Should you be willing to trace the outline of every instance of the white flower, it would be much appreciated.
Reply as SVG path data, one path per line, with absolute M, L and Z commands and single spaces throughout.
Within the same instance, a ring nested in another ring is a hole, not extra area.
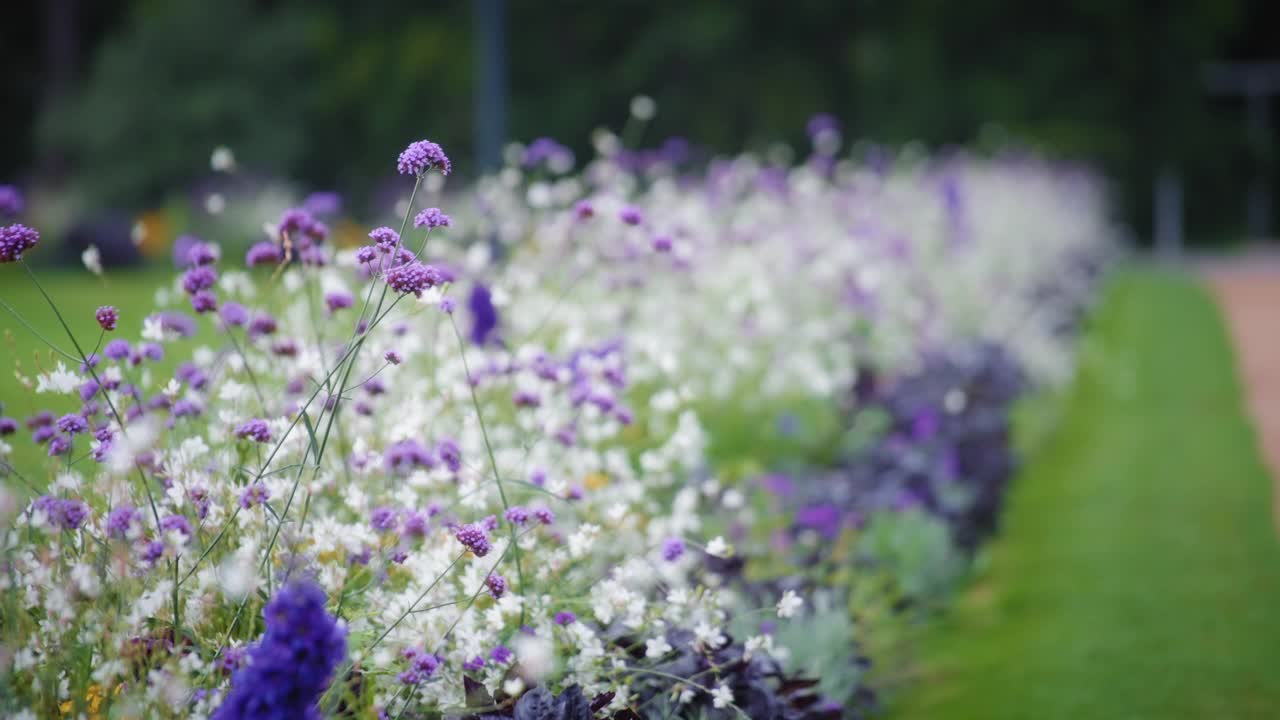
M 231 149 L 225 146 L 218 146 L 212 151 L 210 159 L 210 167 L 215 172 L 232 172 L 235 168 L 235 158 Z
M 89 271 L 96 275 L 101 276 L 103 273 L 103 267 L 101 263 L 101 255 L 99 250 L 96 245 L 90 244 L 82 253 L 81 258 L 84 265 Z
M 646 657 L 652 659 L 660 658 L 670 652 L 673 648 L 664 637 L 660 636 L 651 638 L 646 641 Z
M 69 393 L 75 391 L 80 383 L 77 375 L 68 370 L 64 362 L 60 361 L 51 373 L 37 375 L 38 384 L 36 389 L 37 393 L 51 392 L 56 393 Z
M 727 707 L 733 703 L 733 695 L 731 690 L 728 685 L 722 683 L 715 688 L 711 694 L 713 702 L 713 706 L 718 709 Z
M 706 548 L 706 553 L 715 557 L 726 558 L 732 554 L 732 548 L 722 536 L 717 536 L 707 543 Z
M 632 99 L 630 106 L 630 112 L 637 120 L 647 121 L 651 119 L 655 116 L 657 109 L 656 101 L 652 98 L 646 95 L 638 95 Z
M 792 618 L 803 606 L 803 600 L 792 590 L 787 590 L 777 604 L 777 611 L 780 618 Z

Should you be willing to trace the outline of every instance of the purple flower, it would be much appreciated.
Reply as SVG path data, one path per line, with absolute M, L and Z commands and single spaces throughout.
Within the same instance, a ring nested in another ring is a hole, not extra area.
M 217 309 L 217 298 L 211 291 L 205 290 L 200 290 L 193 294 L 190 301 L 194 311 L 201 314 L 211 312 Z
M 494 337 L 499 321 L 497 310 L 492 301 L 492 295 L 489 289 L 483 284 L 476 284 L 472 289 L 468 299 L 468 308 L 472 317 L 472 325 L 470 333 L 470 340 L 477 345 L 485 345 Z
M 499 599 L 506 593 L 508 586 L 506 579 L 502 575 L 496 574 L 490 574 L 485 578 L 485 583 L 490 593 L 494 599 Z
M 13 185 L 0 185 L 0 217 L 15 218 L 21 214 L 25 208 L 25 204 L 24 199 L 19 190 Z
M 555 623 L 561 626 L 567 626 L 577 621 L 577 617 L 573 612 L 567 611 L 560 611 L 555 614 L 553 619 Z
M 503 515 L 510 522 L 516 525 L 524 525 L 529 521 L 530 515 L 527 509 L 521 506 L 510 506 Z
M 456 473 L 460 470 L 462 465 L 461 456 L 461 451 L 456 442 L 450 439 L 446 439 L 439 443 L 436 450 L 437 454 L 452 473 Z
M 535 518 L 544 525 L 549 525 L 555 522 L 555 515 L 549 508 L 543 507 L 533 508 L 532 514 Z
M 411 143 L 399 156 L 397 164 L 397 169 L 400 174 L 420 176 L 432 168 L 438 169 L 442 175 L 449 175 L 451 171 L 451 163 L 439 145 L 433 142 L 424 140 Z
M 809 120 L 806 127 L 807 133 L 811 138 L 823 133 L 828 132 L 838 131 L 840 126 L 838 120 L 832 115 L 828 113 L 819 113 L 812 116 Z
M 43 511 L 54 525 L 64 530 L 77 530 L 89 516 L 88 506 L 80 500 L 72 499 L 61 499 L 46 495 L 38 498 L 33 502 L 34 508 Z
M 406 515 L 404 523 L 404 533 L 409 536 L 414 537 L 425 537 L 428 527 L 428 519 L 423 513 L 416 511 L 408 511 Z
M 384 358 L 390 365 L 398 365 L 403 361 L 401 356 L 396 350 L 389 350 L 384 354 Z
M 352 306 L 354 302 L 353 296 L 349 293 L 341 291 L 328 292 L 325 297 L 326 305 L 331 312 L 341 309 L 348 308 Z
M 401 474 L 406 474 L 415 468 L 420 467 L 430 469 L 434 467 L 436 462 L 434 457 L 428 450 L 415 440 L 407 439 L 393 444 L 387 447 L 384 457 L 384 465 L 392 471 Z
M 21 259 L 23 253 L 37 245 L 40 239 L 39 232 L 22 224 L 14 224 L 9 226 L 0 227 L 0 263 L 10 263 Z
M 130 347 L 128 341 L 118 338 L 110 341 L 104 346 L 103 354 L 109 359 L 117 361 L 127 358 L 130 352 Z
M 841 520 L 841 515 L 839 510 L 836 506 L 829 503 L 823 503 L 804 507 L 797 512 L 795 518 L 795 523 L 798 527 L 816 530 L 826 539 L 833 539 L 839 535 Z
M 259 443 L 269 443 L 272 437 L 270 429 L 265 420 L 256 418 L 245 422 L 238 426 L 235 430 L 235 436 L 242 439 L 250 439 Z
M 217 273 L 211 266 L 197 266 L 186 271 L 183 276 L 182 285 L 185 292 L 191 296 L 202 290 L 205 290 L 213 287 L 217 280 Z
M 161 519 L 159 525 L 160 529 L 165 532 L 172 531 L 176 531 L 188 537 L 192 534 L 192 528 L 190 522 L 184 515 L 172 514 Z
M 114 508 L 108 515 L 106 526 L 108 536 L 119 539 L 125 539 L 131 527 L 136 522 L 140 521 L 140 514 L 132 505 L 124 504 Z
M 370 524 L 375 531 L 382 532 L 390 532 L 395 530 L 397 523 L 397 511 L 393 508 L 384 506 L 376 508 L 372 511 Z
M 261 241 L 250 247 L 245 256 L 245 264 L 249 267 L 255 267 L 259 265 L 274 265 L 280 263 L 283 259 L 282 251 L 276 243 L 268 241 Z
M 499 645 L 494 647 L 490 654 L 490 658 L 497 664 L 506 664 L 511 661 L 514 656 L 512 651 L 504 645 Z
M 387 254 L 391 253 L 400 243 L 400 236 L 398 232 L 388 227 L 383 226 L 374 229 L 368 235 L 375 243 L 380 252 Z
M 72 444 L 70 438 L 64 434 L 50 438 L 47 453 L 49 457 L 54 457 L 65 454 L 70 450 Z
M 423 210 L 415 216 L 414 222 L 414 226 L 418 228 L 427 228 L 428 230 L 440 227 L 451 227 L 451 219 L 449 215 L 445 214 L 438 208 L 432 207 Z
M 245 665 L 248 655 L 248 648 L 244 647 L 224 647 L 215 665 L 223 674 L 230 675 L 237 670 Z
M 218 260 L 218 252 L 213 245 L 198 240 L 189 245 L 186 254 L 187 263 L 192 266 L 212 265 Z
M 0 417 L 0 437 L 11 435 L 17 431 L 18 427 L 18 423 L 14 418 L 8 417 Z
M 589 200 L 581 200 L 575 204 L 574 209 L 575 216 L 580 220 L 584 220 L 592 218 L 595 213 L 594 207 Z
M 452 297 L 442 297 L 439 303 L 439 308 L 443 313 L 451 315 L 453 314 L 456 308 L 456 304 Z
M 152 540 L 143 547 L 142 558 L 145 562 L 154 563 L 162 557 L 165 549 L 164 543 L 158 540 Z
M 636 206 L 628 205 L 623 207 L 619 214 L 621 221 L 628 225 L 635 226 L 640 225 L 643 219 L 641 211 Z
M 162 346 L 156 343 L 147 343 L 142 347 L 141 352 L 142 356 L 148 360 L 155 362 L 162 360 L 164 356 L 164 351 Z
M 278 328 L 277 322 L 272 316 L 265 314 L 258 314 L 252 319 L 249 329 L 250 333 L 254 335 L 269 335 L 275 333 Z
M 59 418 L 56 423 L 59 430 L 65 433 L 72 434 L 78 434 L 88 431 L 88 423 L 85 418 L 77 414 L 68 414 Z
M 486 662 L 485 658 L 481 656 L 477 656 L 469 660 L 468 660 L 463 663 L 463 669 L 469 672 L 475 672 L 481 670 L 484 666 Z
M 674 243 L 671 237 L 666 235 L 661 235 L 653 237 L 652 246 L 655 251 L 663 253 L 670 252 L 673 248 Z
M 219 314 L 224 324 L 229 327 L 240 327 L 245 325 L 249 319 L 249 315 L 247 310 L 243 305 L 233 302 L 228 302 L 223 304 L 219 310 Z
M 264 505 L 270 497 L 270 493 L 266 485 L 259 481 L 247 486 L 241 493 L 239 499 L 240 506 L 244 509 L 249 509 L 256 505 Z
M 319 720 L 318 700 L 328 686 L 333 672 L 347 654 L 346 630 L 325 609 L 325 593 L 313 583 L 296 581 L 281 588 L 263 610 L 266 632 L 250 652 L 250 663 L 235 672 L 226 698 L 212 716 L 212 720 L 246 720 L 250 718 L 297 718 L 301 720 Z
M 341 195 L 332 191 L 318 191 L 312 193 L 303 201 L 303 209 L 315 215 L 335 215 L 341 212 L 343 203 Z
M 491 547 L 486 531 L 481 527 L 475 524 L 467 524 L 459 527 L 455 533 L 456 539 L 465 547 L 479 557 L 484 557 L 490 551 Z
M 102 306 L 97 309 L 95 316 L 96 320 L 104 331 L 112 331 L 116 328 L 119 317 L 119 312 L 114 306 Z
M 686 547 L 684 541 L 679 538 L 670 538 L 664 541 L 662 548 L 662 556 L 665 561 L 669 562 L 673 562 L 679 559 L 685 552 Z
M 385 274 L 386 281 L 389 287 L 402 294 L 412 293 L 416 297 L 420 297 L 424 291 L 433 287 L 439 283 L 441 279 L 439 271 L 435 268 L 417 261 L 390 268 Z
M 373 246 L 362 246 L 355 252 L 355 257 L 358 263 L 365 264 L 371 264 L 377 259 L 378 253 L 377 249 Z

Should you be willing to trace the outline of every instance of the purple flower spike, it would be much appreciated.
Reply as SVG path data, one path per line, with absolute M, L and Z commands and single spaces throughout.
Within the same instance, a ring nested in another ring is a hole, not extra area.
M 23 253 L 39 244 L 40 236 L 37 231 L 22 224 L 15 224 L 10 226 L 0 227 L 0 263 L 10 263 L 21 259 Z
M 259 443 L 265 443 L 270 442 L 272 436 L 268 425 L 264 419 L 251 419 L 237 427 L 235 431 L 235 437 L 243 439 L 250 439 Z
M 431 169 L 438 169 L 445 177 L 451 173 L 451 163 L 439 145 L 433 142 L 423 140 L 411 143 L 399 156 L 397 164 L 397 169 L 400 174 L 407 175 L 421 176 Z
M 425 209 L 416 215 L 414 221 L 414 226 L 418 228 L 425 228 L 429 230 L 439 227 L 451 227 L 451 219 L 449 215 L 445 214 L 438 208 L 433 207 Z
M 459 527 L 455 533 L 456 539 L 465 547 L 478 557 L 484 557 L 490 551 L 491 547 L 487 534 L 484 529 L 475 524 L 468 524 Z

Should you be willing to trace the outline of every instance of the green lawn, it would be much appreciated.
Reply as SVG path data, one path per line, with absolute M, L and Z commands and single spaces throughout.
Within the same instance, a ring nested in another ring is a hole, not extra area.
M 40 282 L 53 298 L 86 352 L 92 351 L 102 334 L 93 316 L 98 306 L 114 304 L 121 312 L 121 320 L 115 335 L 126 338 L 132 343 L 138 340 L 143 318 L 152 310 L 155 288 L 171 281 L 172 271 L 154 268 L 149 270 L 109 271 L 104 278 L 98 278 L 83 269 L 36 269 Z M 0 414 L 23 419 L 39 409 L 68 412 L 79 407 L 78 399 L 70 396 L 39 395 L 21 386 L 18 374 L 30 377 L 33 383 L 35 375 L 54 366 L 57 359 L 47 346 L 4 309 L 0 308 L 0 357 L 4 357 L 4 370 L 0 374 Z M 27 322 L 62 350 L 74 355 L 75 351 L 53 312 L 22 269 L 15 265 L 0 266 L 0 299 L 18 311 Z M 35 483 L 46 479 L 48 463 L 42 448 L 33 446 L 25 429 L 8 440 L 14 449 L 13 464 Z M 172 363 L 167 362 L 151 366 L 170 373 Z
M 1002 536 L 990 548 L 989 564 L 948 614 L 926 630 L 914 675 L 889 702 L 890 717 L 940 719 L 1222 719 L 1280 717 L 1280 550 L 1271 513 L 1272 485 L 1256 451 L 1221 318 L 1206 293 L 1188 278 L 1154 273 L 1130 273 L 1112 285 L 1090 331 L 1081 374 L 1067 398 L 1062 421 L 1016 483 Z

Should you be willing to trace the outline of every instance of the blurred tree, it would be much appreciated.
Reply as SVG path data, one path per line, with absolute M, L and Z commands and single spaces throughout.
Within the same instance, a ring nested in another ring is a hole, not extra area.
M 781 141 L 800 145 L 806 117 L 821 110 L 843 118 L 851 136 L 895 143 L 918 139 L 932 146 L 1009 139 L 1065 156 L 1098 162 L 1116 181 L 1125 215 L 1143 232 L 1147 226 L 1152 178 L 1161 165 L 1175 165 L 1188 180 L 1188 230 L 1195 236 L 1238 228 L 1248 154 L 1238 107 L 1206 99 L 1199 72 L 1205 60 L 1230 58 L 1233 47 L 1265 53 L 1271 31 L 1255 21 L 1276 11 L 1269 0 L 1080 0 L 1049 5 L 990 0 L 856 0 L 728 1 L 614 0 L 608 3 L 548 0 L 508 3 L 509 127 L 514 139 L 550 135 L 586 154 L 590 130 L 600 124 L 621 128 L 631 96 L 647 92 L 660 106 L 645 143 L 676 134 L 717 152 Z M 229 144 L 247 168 L 341 189 L 363 188 L 390 171 L 388 160 L 409 139 L 428 135 L 465 161 L 475 125 L 471 2 L 403 0 L 356 4 L 335 0 L 135 0 L 122 27 L 103 42 L 75 100 L 42 113 L 42 151 L 69 153 L 101 198 L 129 205 L 150 202 L 200 175 L 214 145 Z M 459 162 L 461 174 L 477 164 Z

